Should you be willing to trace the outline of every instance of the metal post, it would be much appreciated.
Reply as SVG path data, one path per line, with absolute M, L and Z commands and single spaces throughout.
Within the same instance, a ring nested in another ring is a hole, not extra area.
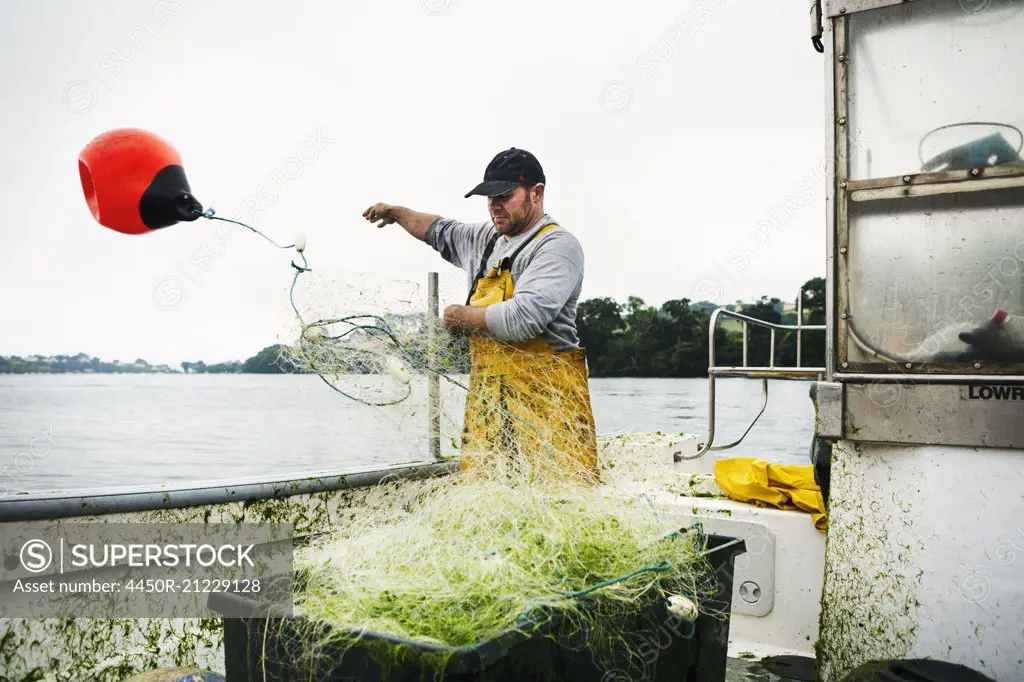
M 748 357 L 748 326 L 746 321 L 742 321 L 743 343 L 743 366 L 745 367 L 749 366 Z
M 796 367 L 801 367 L 801 349 L 802 333 L 801 328 L 803 324 L 802 303 L 802 296 L 803 290 L 801 289 L 798 294 L 797 309 L 797 320 L 796 341 Z
M 428 348 L 427 362 L 429 368 L 428 377 L 428 429 L 429 451 L 432 459 L 439 460 L 441 455 L 440 446 L 440 416 L 441 412 L 440 383 L 437 360 L 439 339 L 439 305 L 438 272 L 429 272 L 428 277 Z

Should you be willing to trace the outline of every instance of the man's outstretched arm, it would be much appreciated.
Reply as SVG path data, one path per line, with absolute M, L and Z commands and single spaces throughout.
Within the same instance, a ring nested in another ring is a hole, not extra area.
M 377 203 L 364 211 L 363 217 L 372 222 L 378 222 L 378 228 L 397 222 L 411 235 L 436 250 L 445 260 L 462 269 L 476 268 L 488 236 L 495 232 L 490 222 L 473 223 L 469 224 L 431 214 L 418 212 L 404 207 L 381 203 Z
M 398 223 L 411 235 L 421 241 L 426 241 L 426 233 L 431 224 L 441 216 L 418 212 L 408 208 L 384 203 L 376 203 L 363 212 L 363 217 L 372 222 L 379 222 L 376 227 L 380 228 L 393 223 Z

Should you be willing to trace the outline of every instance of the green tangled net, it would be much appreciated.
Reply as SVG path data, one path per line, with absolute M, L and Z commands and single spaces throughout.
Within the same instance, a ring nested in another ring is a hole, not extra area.
M 647 498 L 607 488 L 586 488 L 570 485 L 516 485 L 504 480 L 462 477 L 458 482 L 439 480 L 386 484 L 371 492 L 352 523 L 296 551 L 296 566 L 306 577 L 295 595 L 295 613 L 319 625 L 308 632 L 307 655 L 315 659 L 317 651 L 352 646 L 362 631 L 451 647 L 471 645 L 525 623 L 534 623 L 556 612 L 572 631 L 587 633 L 584 638 L 596 660 L 629 642 L 622 626 L 654 600 L 680 595 L 697 605 L 716 588 L 701 552 L 700 535 L 665 508 L 655 508 Z M 439 674 L 446 660 L 435 661 Z

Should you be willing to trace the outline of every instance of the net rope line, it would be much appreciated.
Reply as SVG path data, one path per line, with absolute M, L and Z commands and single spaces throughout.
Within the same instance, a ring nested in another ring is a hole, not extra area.
M 310 367 L 323 383 L 339 394 L 355 402 L 371 407 L 385 407 L 399 404 L 409 398 L 412 392 L 411 383 L 404 383 L 404 394 L 396 399 L 376 402 L 348 393 L 329 381 L 321 367 L 317 367 L 315 357 L 307 351 L 306 343 L 313 343 L 306 336 L 307 330 L 315 328 L 321 329 L 336 324 L 346 324 L 350 327 L 339 334 L 322 336 L 325 341 L 336 343 L 359 331 L 387 339 L 399 353 L 399 357 L 412 367 L 428 374 L 432 374 L 469 393 L 471 388 L 441 370 L 433 367 L 431 361 L 419 362 L 389 327 L 388 322 L 378 315 L 366 314 L 352 315 L 306 322 L 295 301 L 295 288 L 301 275 L 312 271 L 304 252 L 300 251 L 302 266 L 292 260 L 290 265 L 295 270 L 289 292 L 289 302 L 301 326 L 300 345 L 310 363 Z M 537 426 L 515 414 L 502 405 L 487 399 L 497 411 L 533 431 L 539 440 L 549 460 L 554 464 L 555 458 L 547 438 Z M 211 207 L 205 211 L 198 213 L 199 217 L 238 225 L 261 237 L 274 246 L 281 249 L 294 249 L 297 244 L 280 244 L 257 229 L 243 222 L 215 215 L 215 209 Z M 378 357 L 380 352 L 348 345 L 346 351 Z M 377 324 L 359 324 L 357 320 L 372 320 Z

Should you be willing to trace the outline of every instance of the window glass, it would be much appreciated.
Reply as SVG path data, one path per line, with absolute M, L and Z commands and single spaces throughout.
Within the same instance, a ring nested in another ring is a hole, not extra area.
M 851 179 L 881 178 L 926 172 L 1020 163 L 1024 110 L 1024 0 L 990 0 L 968 3 L 961 0 L 920 0 L 850 15 L 848 37 L 848 106 Z

